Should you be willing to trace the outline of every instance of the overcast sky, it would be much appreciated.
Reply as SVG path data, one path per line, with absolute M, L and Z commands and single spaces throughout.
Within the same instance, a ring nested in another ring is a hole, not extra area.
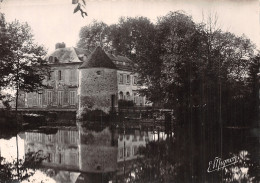
M 25 22 L 26 21 L 31 26 L 37 42 L 44 45 L 50 52 L 53 51 L 57 42 L 65 42 L 67 47 L 75 46 L 79 38 L 78 34 L 81 27 L 88 24 L 95 19 L 102 21 L 108 24 L 117 23 L 120 16 L 130 16 L 128 17 L 143 16 L 148 17 L 152 22 L 156 22 L 158 16 L 165 16 L 169 11 L 184 10 L 187 14 L 192 16 L 195 22 L 202 22 L 202 14 L 206 15 L 210 12 L 216 12 L 218 15 L 219 23 L 222 29 L 235 33 L 237 35 L 242 35 L 243 33 L 253 41 L 259 48 L 260 42 L 260 35 L 259 22 L 260 14 L 259 12 L 260 8 L 258 0 L 215 0 L 157 0 L 86 0 L 87 6 L 86 8 L 88 16 L 83 19 L 80 14 L 81 13 L 73 14 L 74 7 L 71 3 L 72 0 L 3 0 L 0 11 L 5 13 L 7 21 L 12 21 L 15 19 Z

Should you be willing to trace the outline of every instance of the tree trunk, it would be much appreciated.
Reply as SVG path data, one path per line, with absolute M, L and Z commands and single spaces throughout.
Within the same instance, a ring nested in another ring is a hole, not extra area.
M 17 170 L 18 182 L 20 180 L 20 176 L 19 167 L 19 152 L 18 139 L 18 134 L 16 134 L 16 139 L 17 153 Z
M 16 99 L 15 110 L 16 126 L 17 124 L 16 128 L 17 128 L 19 123 L 18 122 L 18 117 L 17 112 L 18 104 L 19 88 L 19 61 L 18 59 L 16 74 L 17 78 L 15 79 L 17 79 L 16 92 Z M 16 138 L 17 152 L 17 170 L 18 182 L 20 179 L 19 164 L 19 154 L 18 139 L 18 128 L 17 130 Z
M 17 119 L 17 113 L 18 103 L 19 89 L 17 85 L 16 96 L 16 100 L 15 109 L 16 121 Z M 18 121 L 17 122 L 18 124 Z

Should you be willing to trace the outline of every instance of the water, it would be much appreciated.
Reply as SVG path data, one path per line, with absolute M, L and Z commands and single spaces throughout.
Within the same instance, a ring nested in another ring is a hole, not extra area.
M 227 128 L 223 129 L 223 136 L 222 143 L 216 141 L 215 144 L 207 137 L 202 140 L 203 132 L 189 136 L 174 131 L 169 135 L 151 128 L 121 127 L 114 125 L 86 125 L 88 122 L 75 122 L 74 125 L 51 125 L 32 127 L 18 131 L 16 136 L 7 129 L 1 131 L 0 147 L 2 160 L 0 164 L 6 167 L 1 166 L 1 182 L 10 182 L 18 179 L 22 182 L 55 182 L 59 183 L 100 182 L 170 182 L 256 182 L 259 171 L 258 147 L 259 139 L 251 129 L 241 129 Z M 207 172 L 210 161 L 214 161 L 215 157 L 219 157 L 223 160 L 234 157 L 238 157 L 237 162 L 233 164 L 211 172 Z M 17 171 L 17 156 L 20 163 L 18 166 L 19 174 Z M 220 144 L 222 152 L 217 150 Z M 189 139 L 186 137 L 194 137 Z

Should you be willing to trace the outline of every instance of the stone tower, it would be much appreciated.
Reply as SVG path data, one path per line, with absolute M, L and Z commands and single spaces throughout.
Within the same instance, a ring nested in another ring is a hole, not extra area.
M 117 72 L 116 67 L 112 61 L 102 49 L 101 47 L 97 47 L 88 58 L 84 59 L 83 64 L 79 68 L 79 88 L 78 92 L 79 96 L 79 118 L 81 115 L 83 110 L 86 109 L 91 111 L 96 110 L 101 110 L 106 113 L 110 111 L 112 105 L 116 106 L 116 98 L 118 90 L 117 79 Z

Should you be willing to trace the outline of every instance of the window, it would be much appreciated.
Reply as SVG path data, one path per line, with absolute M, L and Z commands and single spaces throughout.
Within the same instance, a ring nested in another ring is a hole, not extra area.
M 130 139 L 130 135 L 126 135 L 126 140 L 129 140 Z
M 139 140 L 139 141 L 143 141 L 144 139 L 142 135 L 140 135 Z
M 122 159 L 123 158 L 123 154 L 124 154 L 123 148 L 120 148 L 119 151 L 119 159 Z
M 123 84 L 123 74 L 120 74 L 119 79 L 119 83 L 122 84 Z
M 63 95 L 64 97 L 63 91 L 58 91 L 58 105 L 63 105 Z
M 35 91 L 33 94 L 33 106 L 37 106 L 37 93 Z
M 132 148 L 128 147 L 127 146 L 125 156 L 128 157 L 130 157 L 131 153 L 131 149 Z
M 47 160 L 48 162 L 52 162 L 52 154 L 51 153 L 47 153 Z
M 137 102 L 137 94 L 136 93 L 132 94 L 134 95 L 133 98 L 135 105 Z
M 62 162 L 62 155 L 60 153 L 58 157 L 60 157 L 58 159 L 60 165 Z
M 39 133 L 37 133 L 36 136 L 37 141 L 40 142 L 42 141 L 42 135 Z
M 137 136 L 135 134 L 132 139 L 133 142 L 136 142 L 137 140 Z
M 39 94 L 38 92 L 37 97 L 37 102 L 38 106 L 42 106 L 42 94 Z
M 51 62 L 53 62 L 53 57 L 51 55 L 49 58 L 50 63 Z
M 126 84 L 126 79 L 127 81 L 126 76 L 126 75 L 123 75 L 123 83 Z
M 130 75 L 127 75 L 127 84 L 130 84 Z
M 62 73 L 60 69 L 58 72 L 58 80 L 62 80 Z
M 55 63 L 59 62 L 58 58 L 56 57 L 54 57 L 54 59 Z
M 54 138 L 53 140 L 53 135 L 47 135 L 47 142 L 53 142 Z
M 119 99 L 121 99 L 122 101 L 123 97 L 123 92 L 121 92 L 123 91 L 119 92 Z
M 140 106 L 144 105 L 143 104 L 143 97 L 140 96 Z
M 76 75 L 77 71 L 74 69 L 72 70 L 70 70 L 70 82 L 75 82 L 76 80 Z
M 130 93 L 128 92 L 126 92 L 126 100 L 130 100 Z
M 78 154 L 74 153 L 72 154 L 71 155 L 71 165 L 77 165 L 78 161 L 77 155 Z
M 68 135 L 69 137 L 69 143 L 73 144 L 77 143 L 77 138 L 78 136 L 77 131 L 69 131 Z
M 70 91 L 69 97 L 69 101 L 70 105 L 75 105 L 76 91 Z
M 64 141 L 64 133 L 62 131 L 58 131 L 58 143 L 63 143 Z
M 134 76 L 133 81 L 133 85 L 137 85 L 137 76 Z
M 135 145 L 132 150 L 132 153 L 133 155 L 137 155 L 138 149 L 137 145 L 136 147 Z
M 51 72 L 49 72 L 47 78 L 47 80 L 51 80 Z
M 122 141 L 123 139 L 123 135 L 119 135 L 119 140 Z
M 47 105 L 51 105 L 52 103 L 52 91 L 47 91 Z

